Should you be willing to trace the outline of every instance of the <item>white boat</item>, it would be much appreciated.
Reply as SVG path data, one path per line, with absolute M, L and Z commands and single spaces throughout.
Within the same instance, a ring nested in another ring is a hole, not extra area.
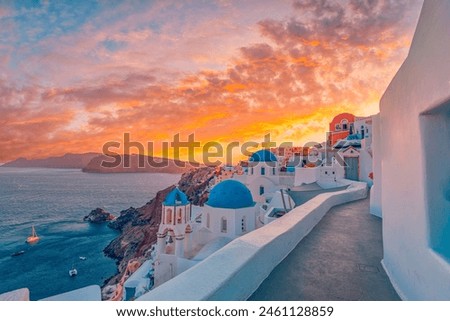
M 26 243 L 34 243 L 38 241 L 39 241 L 40 238 L 38 236 L 35 230 L 35 228 L 36 227 L 32 226 L 32 234 L 27 238 Z
M 72 276 L 76 276 L 78 272 L 77 271 L 75 268 L 71 268 L 73 269 L 69 270 L 69 276 L 74 277 Z
M 87 259 L 87 258 L 83 256 L 79 256 L 79 259 L 83 261 Z

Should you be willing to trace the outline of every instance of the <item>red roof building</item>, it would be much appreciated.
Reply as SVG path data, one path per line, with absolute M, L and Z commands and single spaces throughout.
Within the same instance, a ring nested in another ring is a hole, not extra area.
M 339 140 L 347 138 L 349 135 L 354 133 L 354 129 L 355 115 L 348 113 L 341 113 L 333 118 L 333 119 L 329 125 L 328 142 L 328 146 L 332 146 Z

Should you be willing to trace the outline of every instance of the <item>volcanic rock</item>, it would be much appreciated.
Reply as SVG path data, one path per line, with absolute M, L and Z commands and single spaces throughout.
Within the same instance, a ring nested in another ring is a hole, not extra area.
M 87 221 L 91 223 L 101 223 L 114 220 L 116 218 L 112 214 L 108 212 L 101 208 L 97 208 L 93 210 L 88 214 L 88 215 L 83 218 L 83 221 Z

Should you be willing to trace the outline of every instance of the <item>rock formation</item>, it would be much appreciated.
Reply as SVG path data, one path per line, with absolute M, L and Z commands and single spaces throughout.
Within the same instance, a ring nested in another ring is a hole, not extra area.
M 91 223 L 101 223 L 114 220 L 115 216 L 101 208 L 97 208 L 93 210 L 88 214 L 88 215 L 83 218 L 83 221 L 87 221 Z
M 112 223 L 112 227 L 122 231 L 122 233 L 112 241 L 104 250 L 105 255 L 117 260 L 119 275 L 116 276 L 109 280 L 108 284 L 114 284 L 121 278 L 121 274 L 125 269 L 130 259 L 142 257 L 148 257 L 148 251 L 156 241 L 156 235 L 159 225 L 161 217 L 162 203 L 166 196 L 176 186 L 171 186 L 158 192 L 155 198 L 140 208 L 135 209 L 131 208 L 121 212 L 121 214 L 117 219 L 118 224 Z
M 136 217 L 140 214 L 139 213 L 138 210 L 133 207 L 121 211 L 120 214 L 115 220 L 108 223 L 108 227 L 119 231 L 123 231 L 124 227 Z
M 208 197 L 208 187 L 215 174 L 215 169 L 211 167 L 204 167 L 184 173 L 178 183 L 178 187 L 187 195 L 190 201 L 193 205 L 197 205 L 201 206 L 207 201 Z

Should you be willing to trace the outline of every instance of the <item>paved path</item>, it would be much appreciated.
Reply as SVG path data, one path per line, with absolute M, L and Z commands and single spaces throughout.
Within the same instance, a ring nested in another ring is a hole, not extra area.
M 381 219 L 369 214 L 369 198 L 334 207 L 279 265 L 272 272 L 252 296 L 248 300 L 319 300 L 323 301 L 334 300 L 399 300 L 399 299 L 380 263 L 383 255 L 382 242 L 382 228 Z

